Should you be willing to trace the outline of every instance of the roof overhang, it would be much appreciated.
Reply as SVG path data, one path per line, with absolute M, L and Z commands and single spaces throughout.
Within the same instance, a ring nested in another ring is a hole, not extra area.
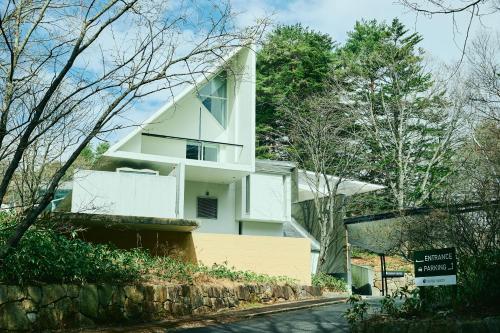
M 241 164 L 222 163 L 216 162 L 197 160 L 184 159 L 172 157 L 149 154 L 128 152 L 122 151 L 109 153 L 103 160 L 113 161 L 119 164 L 124 162 L 133 163 L 153 169 L 158 170 L 170 170 L 181 164 L 185 165 L 185 180 L 190 181 L 202 182 L 223 183 L 229 184 L 253 172 L 254 170 L 251 165 Z
M 271 173 L 282 174 L 289 174 L 296 168 L 296 164 L 292 162 L 288 161 L 280 161 L 272 160 L 256 159 L 255 164 L 255 172 Z
M 314 199 L 315 193 L 319 192 L 320 197 L 328 196 L 329 193 L 326 181 L 324 177 L 320 177 L 319 184 L 316 184 L 315 180 L 316 178 L 314 172 L 303 170 L 298 170 L 298 202 Z M 386 186 L 354 180 L 346 179 L 342 180 L 338 177 L 331 175 L 327 175 L 328 182 L 330 186 L 337 184 L 340 181 L 338 185 L 337 193 L 343 195 L 350 196 L 379 190 L 384 188 Z
M 130 216 L 98 214 L 70 213 L 57 212 L 49 215 L 51 221 L 54 222 L 69 223 L 77 226 L 88 227 L 97 227 L 115 230 L 134 230 L 138 231 L 143 230 L 164 231 L 183 232 L 191 232 L 199 226 L 197 222 L 193 220 L 183 219 Z

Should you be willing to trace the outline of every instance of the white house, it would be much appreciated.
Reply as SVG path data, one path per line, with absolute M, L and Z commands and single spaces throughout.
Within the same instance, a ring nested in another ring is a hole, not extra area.
M 212 241 L 205 241 L 201 257 L 206 254 L 213 261 L 229 261 L 239 268 L 251 269 L 272 274 L 290 274 L 286 269 L 279 271 L 264 268 L 273 255 L 279 260 L 285 260 L 284 251 L 290 252 L 290 263 L 283 264 L 302 271 L 297 275 L 306 283 L 311 265 L 311 237 L 292 218 L 292 204 L 312 197 L 303 176 L 297 177 L 298 172 L 293 163 L 255 160 L 255 53 L 247 47 L 237 50 L 207 77 L 202 77 L 124 138 L 115 144 L 105 153 L 99 170 L 80 170 L 75 173 L 72 193 L 71 212 L 96 214 L 195 220 L 200 225 L 192 234 L 196 242 L 205 235 L 213 235 Z M 347 195 L 379 189 L 379 186 L 358 182 L 345 182 L 341 188 Z M 255 262 L 242 263 L 235 256 L 253 257 Z M 313 262 L 317 243 L 312 238 Z M 219 257 L 213 253 L 218 249 L 225 249 Z M 241 252 L 245 245 L 249 247 L 246 254 Z M 295 262 L 304 259 L 299 268 Z M 300 255 L 296 251 L 308 252 Z M 226 244 L 234 244 L 235 249 Z

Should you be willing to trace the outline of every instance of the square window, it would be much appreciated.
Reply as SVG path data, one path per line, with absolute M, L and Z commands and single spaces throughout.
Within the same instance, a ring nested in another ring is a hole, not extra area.
M 196 160 L 200 159 L 200 156 L 201 144 L 197 142 L 188 142 L 186 146 L 186 158 L 188 159 L 192 159 Z
M 204 144 L 203 147 L 203 160 L 208 161 L 218 162 L 218 146 L 216 145 Z
M 218 202 L 217 198 L 199 197 L 197 199 L 197 218 L 217 219 L 218 207 Z

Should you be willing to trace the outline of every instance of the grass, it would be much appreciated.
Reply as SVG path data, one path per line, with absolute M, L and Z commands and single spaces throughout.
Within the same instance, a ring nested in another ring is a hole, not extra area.
M 325 290 L 329 291 L 338 292 L 343 292 L 347 291 L 347 287 L 345 282 L 343 280 L 339 279 L 327 274 L 323 273 L 319 273 L 317 274 L 313 274 L 312 277 L 312 285 L 320 287 Z

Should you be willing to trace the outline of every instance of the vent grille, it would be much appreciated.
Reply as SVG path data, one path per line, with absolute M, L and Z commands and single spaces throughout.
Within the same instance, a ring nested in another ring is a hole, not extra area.
M 202 218 L 217 219 L 217 199 L 215 198 L 198 197 L 197 200 L 197 216 L 198 218 Z

